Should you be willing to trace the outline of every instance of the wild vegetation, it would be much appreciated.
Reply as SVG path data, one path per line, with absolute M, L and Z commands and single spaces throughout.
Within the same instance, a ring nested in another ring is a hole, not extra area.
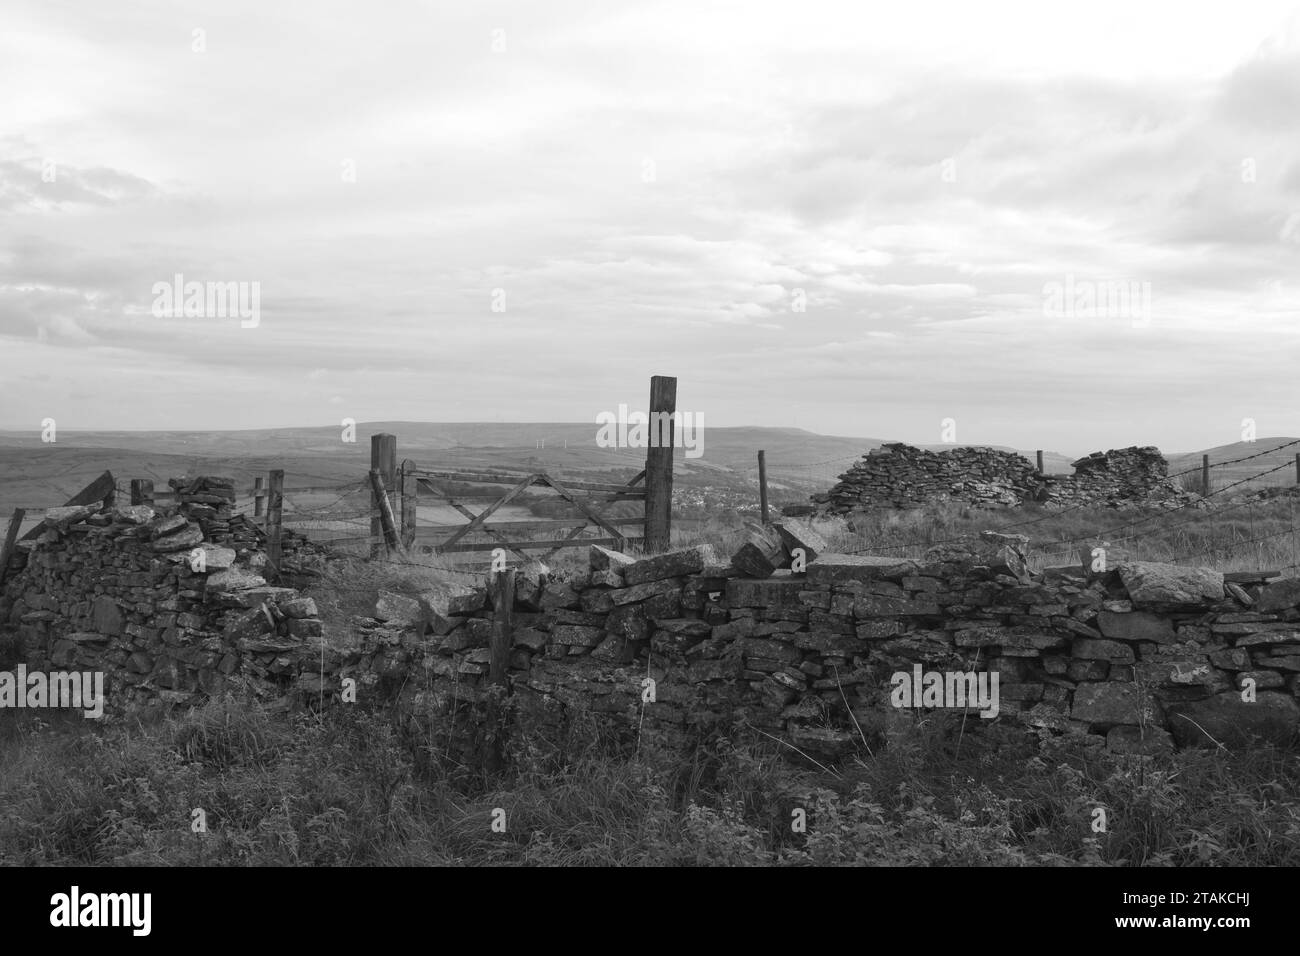
M 102 727 L 73 717 L 54 726 L 14 710 L 0 718 L 0 864 L 204 865 L 1214 865 L 1300 865 L 1300 764 L 1292 754 L 1266 749 L 1238 752 L 1189 751 L 1161 758 L 1115 758 L 1065 739 L 998 747 L 962 730 L 949 714 L 919 720 L 874 754 L 864 750 L 834 773 L 818 769 L 771 741 L 735 742 L 722 735 L 701 741 L 690 761 L 658 752 L 648 739 L 634 756 L 614 749 L 591 724 L 576 722 L 563 748 L 489 776 L 445 764 L 426 738 L 380 714 L 345 707 L 326 715 L 277 716 L 232 701 L 217 701 L 186 714 Z M 202 810 L 206 832 L 195 832 L 196 810 Z M 1105 812 L 1104 831 L 1094 830 L 1099 808 Z

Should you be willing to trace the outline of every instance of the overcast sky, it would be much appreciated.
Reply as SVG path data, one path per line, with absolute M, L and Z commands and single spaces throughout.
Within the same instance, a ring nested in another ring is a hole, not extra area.
M 702 413 L 707 425 L 795 425 L 824 433 L 938 442 L 942 418 L 955 418 L 957 440 L 1076 452 L 1140 443 L 1176 451 L 1235 442 L 1248 416 L 1263 435 L 1300 435 L 1300 14 L 1285 2 L 896 3 L 332 2 L 7 2 L 0 58 L 0 428 L 122 429 L 275 427 L 372 420 L 593 420 L 600 411 L 645 406 L 650 374 L 679 376 L 679 409 Z M 153 286 L 180 273 L 187 281 L 260 283 L 260 319 L 155 317 Z M 1137 292 L 1127 314 L 1052 313 L 1048 289 L 1115 281 Z

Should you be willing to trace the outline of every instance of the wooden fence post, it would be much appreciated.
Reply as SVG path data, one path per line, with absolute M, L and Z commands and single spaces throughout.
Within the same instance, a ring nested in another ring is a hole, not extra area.
M 1300 484 L 1300 452 L 1297 452 L 1295 457 L 1296 459 L 1296 478 L 1297 484 Z
M 264 484 L 264 478 L 261 476 L 255 476 L 254 481 L 253 497 L 254 499 L 254 518 L 261 517 L 264 512 L 265 499 Z
M 396 469 L 396 436 L 388 433 L 379 433 L 371 436 L 371 457 L 370 468 L 372 472 L 378 471 L 386 490 L 395 487 Z M 372 504 L 373 515 L 371 520 L 370 535 L 372 539 L 370 550 L 370 558 L 379 558 L 384 548 L 384 531 L 380 504 L 376 499 Z
M 646 460 L 645 536 L 643 547 L 647 554 L 662 552 L 669 549 L 671 541 L 671 523 L 673 468 L 673 447 L 670 439 L 666 447 L 660 440 L 662 415 L 670 415 L 666 432 L 671 440 L 673 433 L 672 415 L 676 412 L 677 377 L 653 376 L 651 380 L 650 402 L 648 412 L 650 439 Z
M 1040 476 L 1044 474 L 1044 454 L 1042 450 L 1037 450 L 1036 456 L 1037 458 L 1037 469 Z
M 149 479 L 131 479 L 130 486 L 131 505 L 136 506 L 147 506 L 152 507 L 154 503 L 154 482 Z
M 3 544 L 0 548 L 0 583 L 6 575 L 9 563 L 13 555 L 18 533 L 25 516 L 25 510 L 21 508 L 16 508 L 11 517 L 4 539 Z
M 272 583 L 278 583 L 282 561 L 282 519 L 284 470 L 272 470 L 269 474 L 269 486 L 267 498 L 266 532 L 267 540 L 267 565 Z
M 768 508 L 768 494 L 766 472 L 765 451 L 761 449 L 758 453 L 759 487 L 760 495 L 760 511 L 762 524 L 766 525 L 769 523 Z
M 385 546 L 390 554 L 403 551 L 400 536 L 390 502 L 387 489 L 379 470 L 371 469 L 370 476 L 374 500 L 379 511 L 381 529 Z
M 1204 454 L 1202 464 L 1202 495 L 1207 497 L 1210 493 L 1210 465 L 1209 454 Z
M 408 551 L 414 547 L 418 518 L 418 481 L 415 473 L 416 463 L 408 459 L 403 461 L 401 468 L 401 539 L 403 547 Z
M 493 572 L 489 580 L 489 591 L 493 608 L 493 625 L 490 637 L 490 651 L 488 685 L 505 686 L 507 676 L 513 633 L 513 608 L 516 585 L 514 568 Z

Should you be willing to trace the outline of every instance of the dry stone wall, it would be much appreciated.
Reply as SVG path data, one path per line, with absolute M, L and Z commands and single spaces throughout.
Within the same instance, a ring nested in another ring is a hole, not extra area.
M 941 452 L 933 452 L 894 442 L 874 450 L 855 463 L 828 492 L 811 497 L 825 512 L 841 514 L 860 509 L 915 507 L 929 502 L 956 501 L 974 505 L 1013 506 L 1032 501 L 1063 505 L 1094 503 L 1120 507 L 1139 503 L 1177 505 L 1195 497 L 1181 491 L 1167 476 L 1167 462 L 1156 447 L 1136 447 L 1094 453 L 1073 463 L 1074 475 L 1039 475 L 1033 465 L 1019 454 L 986 448 L 963 447 Z
M 993 534 L 972 548 L 939 548 L 923 559 L 819 554 L 800 573 L 786 568 L 749 577 L 705 547 L 638 559 L 593 547 L 588 571 L 565 577 L 536 566 L 518 571 L 508 669 L 501 691 L 488 688 L 494 613 L 485 586 L 444 584 L 417 594 L 378 592 L 372 612 L 327 641 L 312 598 L 262 579 L 260 551 L 192 541 L 194 524 L 184 517 L 120 507 L 109 511 L 56 510 L 39 542 L 15 558 L 0 599 L 0 617 L 28 668 L 103 670 L 110 713 L 153 702 L 198 703 L 211 695 L 232 692 L 282 704 L 337 700 L 346 679 L 354 680 L 358 703 L 391 702 L 433 724 L 463 728 L 446 746 L 469 754 L 491 739 L 529 740 L 576 717 L 595 718 L 630 740 L 639 734 L 676 747 L 708 732 L 755 728 L 817 755 L 843 756 L 920 712 L 894 706 L 903 683 L 916 687 L 933 674 L 997 675 L 998 707 L 993 720 L 967 711 L 967 733 L 1073 733 L 1117 751 L 1152 751 L 1172 746 L 1240 742 L 1253 733 L 1280 742 L 1293 738 L 1300 718 L 1300 581 L 1155 564 L 1131 563 L 1099 575 L 1075 567 L 1027 572 L 1022 538 Z M 194 570 L 194 549 L 206 555 L 205 570 Z M 510 701 L 503 711 L 487 707 L 495 696 Z

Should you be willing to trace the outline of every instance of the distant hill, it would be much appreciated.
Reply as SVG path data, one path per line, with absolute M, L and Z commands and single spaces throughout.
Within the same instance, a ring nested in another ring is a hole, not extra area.
M 1271 469 L 1278 470 L 1240 486 L 1244 488 L 1271 485 L 1294 485 L 1296 481 L 1295 461 L 1300 444 L 1291 444 L 1300 440 L 1286 437 L 1260 437 L 1254 443 L 1240 442 L 1194 452 L 1166 454 L 1171 474 L 1201 467 L 1203 455 L 1210 455 L 1212 488 L 1220 488 L 1225 485 L 1244 480 Z M 1230 461 L 1236 464 L 1214 466 Z M 1237 462 L 1245 457 L 1251 460 Z
M 230 431 L 165 431 L 59 432 L 57 444 L 43 444 L 36 431 L 0 431 L 0 517 L 16 506 L 38 509 L 60 503 L 107 468 L 121 480 L 149 477 L 160 485 L 174 475 L 206 473 L 229 475 L 248 485 L 272 468 L 284 468 L 288 487 L 359 480 L 369 467 L 369 436 L 382 431 L 398 435 L 398 457 L 457 470 L 546 471 L 557 476 L 627 478 L 644 465 L 644 449 L 599 448 L 594 423 L 441 423 L 392 421 L 358 423 L 355 444 L 341 441 L 342 429 L 334 426 Z M 683 449 L 676 449 L 675 475 L 678 486 L 727 488 L 747 492 L 757 486 L 757 452 L 764 449 L 773 500 L 794 500 L 829 488 L 856 459 L 886 442 L 878 438 L 822 435 L 799 428 L 706 427 L 701 458 L 687 458 Z M 1214 472 L 1215 486 L 1294 460 L 1296 446 Z M 1262 438 L 1253 444 L 1237 443 L 1208 450 L 1212 462 L 1241 458 L 1292 441 L 1285 438 Z M 1044 467 L 1049 473 L 1070 474 L 1072 457 L 1046 450 Z M 1198 466 L 1202 451 L 1168 455 L 1171 472 Z M 1294 472 L 1284 468 L 1259 483 L 1294 483 Z M 1034 451 L 993 445 L 985 446 L 1015 452 L 1034 462 Z M 919 447 L 941 452 L 960 446 L 928 443 Z

